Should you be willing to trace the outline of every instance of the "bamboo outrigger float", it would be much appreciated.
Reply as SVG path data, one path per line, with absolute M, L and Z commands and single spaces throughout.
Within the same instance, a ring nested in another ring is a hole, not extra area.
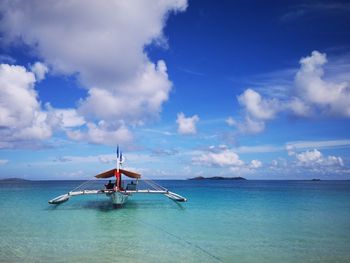
M 73 190 L 65 194 L 59 196 L 49 201 L 49 204 L 53 204 L 57 205 L 67 201 L 72 197 L 80 195 L 89 195 L 104 194 L 110 198 L 112 202 L 114 207 L 118 208 L 123 206 L 127 201 L 129 196 L 136 194 L 161 194 L 177 202 L 185 202 L 188 200 L 180 195 L 170 191 L 151 180 L 142 180 L 152 188 L 150 189 L 138 189 L 138 185 L 141 175 L 137 173 L 125 170 L 120 168 L 124 160 L 121 152 L 119 152 L 119 146 L 117 149 L 117 157 L 116 168 L 99 174 L 94 178 L 103 179 L 115 177 L 115 183 L 110 183 L 104 186 L 107 188 L 95 190 L 86 190 L 88 189 L 80 190 Z M 122 174 L 137 181 L 128 183 L 125 189 L 123 187 Z

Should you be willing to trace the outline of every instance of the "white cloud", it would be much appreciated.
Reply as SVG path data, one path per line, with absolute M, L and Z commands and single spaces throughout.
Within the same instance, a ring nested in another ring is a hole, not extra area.
M 350 117 L 350 90 L 349 83 L 345 82 L 338 83 L 331 81 L 327 81 L 323 79 L 324 73 L 323 67 L 327 62 L 326 54 L 321 53 L 317 51 L 313 51 L 311 56 L 303 58 L 300 61 L 301 66 L 295 77 L 295 89 L 297 96 L 307 104 L 321 109 L 324 114 L 333 114 L 339 116 Z
M 324 148 L 326 149 L 330 148 L 345 147 L 350 147 L 350 140 L 346 139 L 342 140 L 333 140 L 313 141 L 298 141 L 290 142 L 286 143 L 286 149 L 295 151 L 295 149 L 301 149 L 316 148 L 320 149 Z
M 130 1 L 126 0 L 116 1 L 67 1 L 63 2 L 21 1 L 1 1 L 2 23 L 0 28 L 8 42 L 19 40 L 32 47 L 43 60 L 54 72 L 66 75 L 76 75 L 81 82 L 88 90 L 88 96 L 79 102 L 78 113 L 90 123 L 85 135 L 83 130 L 70 131 L 79 135 L 74 137 L 84 138 L 96 143 L 104 143 L 103 137 L 110 135 L 114 137 L 113 142 L 118 137 L 127 137 L 126 127 L 120 128 L 120 122 L 131 124 L 141 124 L 150 119 L 158 117 L 163 103 L 168 100 L 172 84 L 168 77 L 165 61 L 160 60 L 154 63 L 149 59 L 144 49 L 148 45 L 153 44 L 167 46 L 166 39 L 163 34 L 163 29 L 169 13 L 184 11 L 187 7 L 187 0 L 180 0 Z M 39 80 L 45 71 L 37 66 L 34 70 Z M 98 121 L 109 122 L 109 126 L 102 129 L 97 126 Z M 99 139 L 92 139 L 90 133 L 97 133 Z
M 265 128 L 265 122 L 260 120 L 256 120 L 251 118 L 248 116 L 246 116 L 245 120 L 242 122 L 238 122 L 237 121 L 236 126 L 241 133 L 246 134 L 256 134 L 262 132 Z
M 31 66 L 31 71 L 35 74 L 37 81 L 40 81 L 44 79 L 46 74 L 49 72 L 48 67 L 44 64 L 40 62 L 33 63 L 35 64 Z
M 262 167 L 262 162 L 259 160 L 253 160 L 249 163 L 246 164 L 243 160 L 241 160 L 238 154 L 233 150 L 228 148 L 224 145 L 218 147 L 212 146 L 209 149 L 209 151 L 193 152 L 193 156 L 192 161 L 194 164 L 204 165 L 223 168 L 228 168 L 231 172 L 240 173 L 249 173 L 253 172 L 257 169 Z
M 9 127 L 18 125 L 25 126 L 29 125 L 32 121 L 33 117 L 33 112 L 39 110 L 40 106 L 39 102 L 37 100 L 37 94 L 33 87 L 35 80 L 35 76 L 31 72 L 27 72 L 25 68 L 20 66 L 13 66 L 5 64 L 0 64 L 0 127 Z
M 227 149 L 219 152 L 211 152 L 203 153 L 199 156 L 193 158 L 194 163 L 199 163 L 209 165 L 224 167 L 225 166 L 243 166 L 244 162 L 239 158 L 238 154 L 230 150 Z
M 251 89 L 246 89 L 244 93 L 239 96 L 238 97 L 238 102 L 243 106 L 244 106 L 249 116 L 250 116 L 255 119 L 262 120 L 266 120 L 273 119 L 278 111 L 279 111 L 280 107 L 278 100 L 274 99 L 263 99 L 260 94 L 255 91 Z
M 295 155 L 297 161 L 297 165 L 304 166 L 345 166 L 341 157 L 331 156 L 324 157 L 321 152 L 316 149 L 313 149 L 313 150 L 302 152 Z
M 293 98 L 288 102 L 286 103 L 287 107 L 286 106 L 287 110 L 289 107 L 293 113 L 294 111 L 294 114 L 303 117 L 311 117 L 313 113 L 311 108 L 310 105 L 309 105 L 302 100 L 298 98 Z
M 0 69 L 0 148 L 28 147 L 51 137 L 55 129 L 61 129 L 65 130 L 69 138 L 76 140 L 83 140 L 94 143 L 112 145 L 119 143 L 127 143 L 132 140 L 132 136 L 129 130 L 121 123 L 114 123 L 108 124 L 104 121 L 100 121 L 97 125 L 92 122 L 86 122 L 83 116 L 79 115 L 75 109 L 56 109 L 47 104 L 43 110 L 35 89 L 36 78 L 33 72 L 27 71 L 25 67 L 20 66 L 1 64 Z M 83 127 L 86 123 L 86 129 Z
M 285 94 L 274 97 L 274 94 L 268 98 L 262 97 L 260 93 L 252 89 L 246 89 L 238 98 L 238 102 L 245 108 L 245 115 L 244 120 L 235 124 L 241 133 L 253 134 L 264 131 L 266 121 L 271 120 L 277 117 L 279 112 L 286 111 L 298 116 L 307 118 L 314 117 L 328 117 L 333 116 L 350 118 L 350 100 L 349 71 L 350 67 L 343 61 L 334 62 L 329 68 L 332 73 L 333 78 L 325 78 L 324 67 L 328 61 L 326 55 L 317 51 L 313 51 L 310 56 L 305 57 L 300 60 L 300 66 L 295 75 L 294 82 L 287 88 L 281 89 Z
M 78 114 L 76 110 L 74 109 L 55 109 L 51 108 L 51 112 L 60 122 L 60 126 L 63 128 L 67 128 L 78 127 L 83 125 L 86 123 L 84 118 Z
M 317 15 L 318 16 L 325 16 L 325 15 L 329 16 L 330 14 L 337 15 L 342 15 L 342 13 L 347 14 L 350 10 L 350 4 L 345 2 L 344 3 L 336 1 L 325 2 L 321 2 L 315 1 L 317 2 L 307 2 L 300 4 L 295 5 L 288 8 L 288 12 L 284 14 L 281 18 L 282 21 L 285 22 L 293 21 L 297 19 L 301 19 L 304 17 L 309 17 Z
M 78 130 L 68 130 L 67 133 L 68 137 L 74 140 L 81 141 L 85 141 L 96 144 L 101 144 L 110 145 L 114 146 L 118 144 L 127 144 L 131 142 L 133 138 L 132 134 L 127 127 L 121 124 L 117 127 L 110 127 L 105 121 L 100 121 L 97 125 L 91 122 L 86 123 L 87 129 L 86 131 Z
M 258 145 L 254 146 L 242 146 L 236 147 L 234 148 L 235 152 L 240 153 L 265 153 L 276 152 L 284 150 L 284 147 L 280 146 L 268 145 Z
M 228 124 L 226 125 L 232 126 L 236 125 L 236 122 L 234 118 L 230 117 L 229 117 L 224 121 Z
M 315 149 L 311 151 L 306 151 L 295 155 L 298 162 L 307 164 L 309 163 L 313 163 L 321 160 L 322 156 L 321 152 L 319 152 L 319 151 Z
M 101 163 L 105 163 L 109 164 L 116 163 L 116 159 L 117 160 L 115 155 L 100 155 L 98 158 Z
M 172 85 L 168 78 L 165 62 L 160 60 L 156 65 L 147 61 L 144 70 L 133 79 L 127 82 L 121 84 L 114 88 L 109 89 L 101 88 L 90 88 L 88 97 L 82 101 L 78 111 L 81 114 L 92 120 L 96 119 L 100 119 L 108 121 L 121 120 L 128 120 L 128 123 L 140 124 L 145 120 L 152 118 L 160 112 L 162 103 L 167 100 L 171 89 Z
M 177 115 L 177 119 L 176 121 L 178 125 L 178 133 L 181 134 L 196 134 L 197 130 L 196 129 L 196 124 L 199 120 L 199 116 L 195 115 L 191 117 L 186 117 L 182 112 Z
M 289 156 L 292 156 L 296 154 L 295 149 L 296 151 L 296 147 L 292 144 L 287 144 L 286 147 L 287 152 Z
M 271 174 L 280 175 L 286 176 L 286 178 L 298 178 L 302 179 L 319 178 L 325 176 L 330 179 L 333 178 L 340 178 L 337 176 L 343 176 L 349 174 L 350 171 L 347 165 L 344 161 L 342 157 L 338 156 L 330 155 L 326 155 L 317 149 L 309 149 L 301 152 L 297 152 L 297 148 L 289 147 L 289 158 L 287 159 L 279 157 L 279 158 L 272 160 L 270 167 L 265 167 Z
M 116 156 L 113 154 L 100 154 L 102 155 L 98 155 L 78 156 L 61 156 L 57 158 L 55 158 L 48 162 L 42 162 L 38 164 L 45 164 L 49 165 L 55 163 L 99 163 L 97 162 L 106 163 L 111 163 L 116 161 Z
M 150 2 L 144 1 L 133 2 L 129 1 L 82 1 L 56 2 L 52 3 L 33 0 L 29 1 L 5 1 L 0 5 L 4 15 L 2 22 L 2 29 L 10 39 L 22 38 L 25 43 L 32 45 L 41 56 L 58 71 L 67 74 L 80 73 L 83 82 L 90 86 L 114 86 L 115 81 L 125 80 L 131 75 L 136 75 L 148 59 L 143 52 L 144 46 L 154 41 L 161 43 L 164 38 L 162 31 L 166 17 L 170 12 L 184 11 L 188 4 L 183 0 L 154 1 Z
M 110 167 L 115 166 L 116 160 L 116 154 L 100 154 L 98 155 L 81 155 L 83 156 L 75 155 L 67 155 L 55 157 L 50 157 L 46 160 L 37 162 L 32 162 L 31 165 L 36 166 L 44 167 L 59 166 L 61 165 L 65 167 L 71 167 L 71 164 L 83 164 L 85 163 L 94 164 L 94 167 L 109 167 L 103 165 L 108 163 Z M 155 163 L 159 162 L 162 163 L 165 161 L 154 156 L 150 156 L 149 154 L 141 153 L 130 152 L 125 156 L 125 160 L 123 166 L 127 167 L 127 169 L 135 171 L 144 171 L 150 168 L 138 168 L 138 166 L 145 166 L 145 164 Z M 129 162 L 134 164 L 136 167 L 129 167 Z M 93 173 L 98 172 L 94 170 Z M 154 169 L 151 170 L 154 171 Z
M 172 132 L 167 131 L 154 129 L 145 128 L 141 130 L 144 132 L 147 132 L 152 133 L 159 134 L 167 136 L 171 136 L 177 134 Z
M 262 132 L 265 128 L 265 121 L 275 118 L 276 114 L 280 111 L 282 107 L 280 103 L 277 99 L 265 99 L 257 92 L 251 89 L 246 89 L 244 93 L 238 96 L 238 101 L 245 109 L 245 115 L 244 121 L 237 122 L 234 124 L 242 134 L 256 134 Z
M 253 160 L 251 161 L 249 166 L 251 167 L 249 168 L 256 169 L 262 167 L 262 162 L 258 160 Z
M 51 120 L 47 112 L 41 110 L 41 105 L 37 98 L 37 94 L 34 88 L 34 85 L 36 81 L 35 76 L 32 72 L 28 71 L 22 66 L 18 66 L 5 64 L 0 64 L 0 71 L 0 139 L 0 147 L 5 148 L 10 148 L 24 141 L 37 140 L 41 140 L 49 138 L 52 134 Z

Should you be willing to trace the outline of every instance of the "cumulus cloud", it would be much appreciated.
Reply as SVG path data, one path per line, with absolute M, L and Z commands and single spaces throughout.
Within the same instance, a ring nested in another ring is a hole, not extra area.
M 46 75 L 34 74 L 32 67 L 30 72 L 25 67 L 16 65 L 0 64 L 0 148 L 26 147 L 36 145 L 41 141 L 50 138 L 56 129 L 62 129 L 64 130 L 82 126 L 86 123 L 83 117 L 79 115 L 75 109 L 58 109 L 54 108 L 49 104 L 42 106 L 34 85 Z M 36 63 L 33 65 L 41 65 L 41 63 Z
M 286 148 L 288 155 L 291 156 L 295 155 L 295 150 L 296 150 L 294 145 L 292 144 L 287 144 L 285 148 Z
M 37 81 L 40 81 L 44 79 L 46 74 L 49 72 L 48 67 L 44 64 L 40 62 L 35 62 L 31 67 L 31 71 L 35 74 Z
M 321 152 L 316 149 L 312 149 L 314 150 L 311 150 L 295 154 L 296 159 L 297 161 L 297 165 L 302 166 L 309 166 L 307 167 L 316 166 L 341 166 L 339 167 L 345 166 L 341 157 L 331 156 L 324 157 Z
M 49 138 L 52 134 L 51 121 L 50 117 L 47 112 L 43 111 L 37 97 L 37 93 L 34 88 L 36 80 L 34 73 L 26 70 L 26 67 L 4 64 L 0 64 L 0 136 L 1 140 L 0 147 L 3 148 L 12 147 L 16 144 L 22 141 L 35 140 L 40 140 Z
M 1 91 L 0 96 L 0 126 L 5 127 L 20 125 L 27 125 L 33 120 L 33 112 L 39 109 L 40 106 L 37 100 L 37 94 L 33 88 L 35 81 L 35 75 L 27 71 L 24 67 L 18 66 L 13 66 L 6 64 L 0 64 L 0 85 Z
M 346 162 L 342 157 L 338 156 L 331 155 L 327 155 L 323 153 L 319 150 L 315 148 L 308 149 L 304 151 L 298 151 L 299 147 L 288 147 L 287 151 L 288 151 L 289 158 L 285 159 L 280 157 L 276 159 L 272 160 L 271 164 L 264 168 L 272 174 L 279 175 L 284 175 L 288 178 L 296 178 L 296 176 L 301 179 L 316 178 L 320 178 L 320 176 L 326 176 L 329 178 L 340 178 L 336 176 L 343 176 L 349 174 L 350 170 Z
M 265 122 L 261 120 L 252 119 L 251 117 L 247 116 L 246 116 L 244 121 L 238 122 L 235 124 L 239 131 L 244 134 L 257 134 L 261 132 L 265 129 Z
M 333 80 L 325 77 L 324 67 L 327 62 L 326 54 L 314 50 L 311 55 L 300 59 L 300 66 L 295 75 L 294 81 L 289 88 L 284 90 L 286 96 L 281 96 L 265 98 L 259 93 L 252 89 L 247 89 L 238 97 L 238 101 L 244 109 L 245 116 L 243 121 L 238 121 L 234 124 L 242 133 L 251 134 L 262 132 L 264 130 L 266 121 L 276 118 L 279 113 L 283 111 L 288 112 L 294 115 L 307 118 L 316 117 L 328 117 L 333 116 L 350 118 L 350 89 L 347 74 L 338 74 Z M 339 76 L 343 77 L 343 81 L 340 80 Z M 345 65 L 340 65 L 343 69 Z
M 65 74 L 80 73 L 83 82 L 90 86 L 113 86 L 116 80 L 124 80 L 132 75 L 137 74 L 148 60 L 143 50 L 144 46 L 153 42 L 161 43 L 164 37 L 162 31 L 166 17 L 170 12 L 184 11 L 188 5 L 184 0 L 153 1 L 140 1 L 136 2 L 126 1 L 81 1 L 57 2 L 52 3 L 35 0 L 27 1 L 4 1 L 1 5 L 1 9 L 4 15 L 2 22 L 2 29 L 12 41 L 20 37 L 26 43 L 33 46 L 39 54 L 56 70 Z
M 254 169 L 256 169 L 262 167 L 262 162 L 258 160 L 253 160 L 251 161 L 249 166 Z
M 280 107 L 278 100 L 274 99 L 263 99 L 260 94 L 255 91 L 251 89 L 246 89 L 244 93 L 239 96 L 238 97 L 238 102 L 243 106 L 244 106 L 247 112 L 252 118 L 260 120 L 267 120 L 275 118 L 276 113 L 279 111 Z
M 349 83 L 343 82 L 338 83 L 323 79 L 324 73 L 323 67 L 327 62 L 326 54 L 317 51 L 313 51 L 311 56 L 303 58 L 300 61 L 301 66 L 295 77 L 295 90 L 297 97 L 310 107 L 314 107 L 321 110 L 325 114 L 327 114 L 345 117 L 350 117 L 350 90 Z
M 208 165 L 218 166 L 222 167 L 227 166 L 243 166 L 244 162 L 239 158 L 238 154 L 230 150 L 227 149 L 220 152 L 210 152 L 204 153 L 199 156 L 196 157 L 192 160 L 196 163 L 200 163 Z
M 246 89 L 244 93 L 238 96 L 238 101 L 245 109 L 245 115 L 244 121 L 237 122 L 234 124 L 242 134 L 256 134 L 262 132 L 265 128 L 265 121 L 275 118 L 276 114 L 282 109 L 280 102 L 276 99 L 265 99 L 257 92 L 251 89 Z
M 326 155 L 317 149 L 309 149 L 301 152 L 297 152 L 297 147 L 289 148 L 287 150 L 290 157 L 289 159 L 280 158 L 273 160 L 269 168 L 273 172 L 278 172 L 278 174 L 283 174 L 294 177 L 297 175 L 302 176 L 303 179 L 309 175 L 318 177 L 321 175 L 333 176 L 340 175 L 344 175 L 349 173 L 349 169 L 345 163 L 342 157 L 338 156 L 330 155 Z
M 55 109 L 49 106 L 48 106 L 50 110 L 51 113 L 56 117 L 59 122 L 59 126 L 63 128 L 69 128 L 78 127 L 84 125 L 86 122 L 84 118 L 80 115 L 79 115 L 75 109 L 68 109 L 70 108 L 62 109 Z
M 125 83 L 118 85 L 117 89 L 94 88 L 90 88 L 88 97 L 82 101 L 78 111 L 84 116 L 90 119 L 100 119 L 108 121 L 123 120 L 137 124 L 152 117 L 160 112 L 162 103 L 167 100 L 172 85 L 168 78 L 166 66 L 164 61 L 160 60 L 155 66 L 153 63 L 148 62 L 143 71 L 133 79 Z
M 233 150 L 228 148 L 224 145 L 218 147 L 212 146 L 206 151 L 196 153 L 192 160 L 194 164 L 204 165 L 229 169 L 232 172 L 247 173 L 255 171 L 257 169 L 262 167 L 262 162 L 259 160 L 252 160 L 251 162 L 247 163 L 240 159 L 239 155 Z
M 110 145 L 114 146 L 118 144 L 126 144 L 131 142 L 133 138 L 132 134 L 126 126 L 121 124 L 116 127 L 110 127 L 110 125 L 103 121 L 101 121 L 96 125 L 95 123 L 89 122 L 85 125 L 87 126 L 86 131 L 82 131 L 81 129 L 75 130 L 67 130 L 67 134 L 69 138 L 78 141 L 87 141 L 91 143 L 98 144 L 103 144 Z
M 151 44 L 166 46 L 166 39 L 163 34 L 163 30 L 168 14 L 184 11 L 187 7 L 187 0 L 126 1 L 84 1 L 44 2 L 36 0 L 26 1 L 1 1 L 0 7 L 2 19 L 0 28 L 8 42 L 21 41 L 30 46 L 55 73 L 77 76 L 82 85 L 88 89 L 88 96 L 81 99 L 77 111 L 86 121 L 90 123 L 86 131 L 81 130 L 73 131 L 79 138 L 92 139 L 89 134 L 97 132 L 100 138 L 107 134 L 115 137 L 127 137 L 126 127 L 120 127 L 119 122 L 139 125 L 150 119 L 157 118 L 161 111 L 162 105 L 168 99 L 172 84 L 168 77 L 166 63 L 162 60 L 151 62 L 144 48 Z M 35 64 L 32 69 L 39 81 L 46 71 L 42 64 Z M 112 123 L 108 127 L 100 128 L 97 123 L 101 121 Z M 92 141 L 104 143 L 102 139 Z
M 177 119 L 176 121 L 178 125 L 178 133 L 181 134 L 185 135 L 186 134 L 196 134 L 197 130 L 196 129 L 196 124 L 199 120 L 199 116 L 195 115 L 191 117 L 186 117 L 182 112 L 177 115 Z

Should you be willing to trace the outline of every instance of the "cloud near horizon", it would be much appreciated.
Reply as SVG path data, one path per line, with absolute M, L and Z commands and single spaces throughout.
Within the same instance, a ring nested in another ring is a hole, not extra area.
M 264 164 L 259 160 L 252 160 L 248 163 L 247 163 L 240 159 L 240 157 L 234 150 L 230 149 L 225 146 L 221 146 L 217 147 L 211 146 L 208 151 L 203 151 L 194 155 L 192 159 L 192 163 L 196 165 L 203 165 L 210 166 L 218 168 L 227 168 L 230 172 L 246 173 L 250 173 L 257 169 L 261 168 Z
M 267 173 L 273 176 L 275 172 L 286 175 L 287 177 L 294 173 L 303 175 L 308 174 L 311 176 L 319 176 L 320 174 L 330 176 L 350 173 L 350 169 L 342 157 L 331 155 L 325 155 L 317 149 L 307 149 L 303 151 L 298 151 L 298 148 L 286 147 L 289 158 L 284 158 L 280 157 L 271 161 L 271 165 L 264 165 L 262 161 L 255 159 L 246 162 L 241 159 L 236 150 L 228 148 L 225 144 L 219 146 L 212 146 L 207 150 L 197 151 L 192 153 L 192 164 L 210 167 L 218 170 L 247 175 L 255 175 L 257 170 L 261 174 Z
M 335 176 L 341 174 L 347 174 L 350 172 L 349 168 L 345 163 L 342 157 L 338 156 L 331 155 L 325 156 L 322 152 L 315 148 L 299 152 L 295 151 L 298 149 L 291 147 L 286 147 L 287 152 L 289 157 L 288 159 L 280 158 L 273 160 L 269 169 L 271 171 L 276 171 L 280 173 L 290 174 L 292 173 L 299 174 L 303 175 L 308 174 L 315 177 L 319 177 L 319 175 Z
M 324 157 L 322 153 L 316 149 L 312 149 L 314 150 L 309 150 L 304 152 L 298 153 L 295 154 L 297 166 L 304 166 L 308 167 L 317 166 L 321 167 L 328 166 L 336 166 L 343 167 L 344 165 L 343 161 L 341 157 L 331 156 Z

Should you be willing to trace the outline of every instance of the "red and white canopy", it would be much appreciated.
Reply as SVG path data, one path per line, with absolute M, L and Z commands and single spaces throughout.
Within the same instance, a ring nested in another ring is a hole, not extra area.
M 114 177 L 117 169 L 113 169 L 99 174 L 94 177 L 98 178 L 107 178 Z M 122 169 L 119 169 L 119 172 L 122 174 L 131 178 L 139 179 L 141 176 L 140 174 L 133 172 Z

